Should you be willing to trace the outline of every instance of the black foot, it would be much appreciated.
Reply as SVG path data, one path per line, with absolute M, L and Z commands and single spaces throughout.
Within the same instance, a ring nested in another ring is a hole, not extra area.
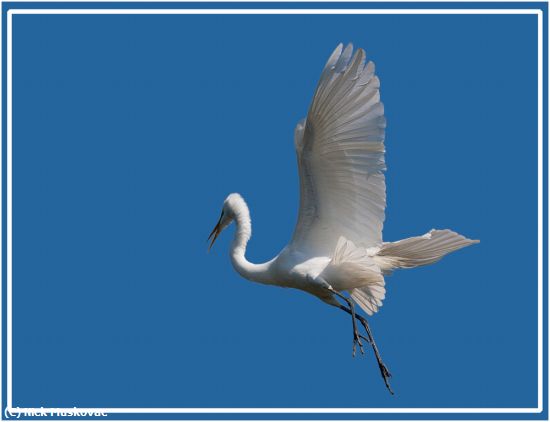
M 360 334 L 358 332 L 356 327 L 354 327 L 353 345 L 352 352 L 352 356 L 355 357 L 356 353 L 356 347 L 359 346 L 359 350 L 363 356 L 365 354 L 363 346 L 361 339 L 365 339 L 366 341 L 366 338 Z

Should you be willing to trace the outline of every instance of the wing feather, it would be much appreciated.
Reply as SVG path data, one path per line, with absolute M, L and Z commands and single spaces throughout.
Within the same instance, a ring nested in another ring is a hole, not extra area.
M 380 84 L 372 61 L 367 62 L 365 52 L 360 48 L 353 55 L 353 47 L 350 43 L 345 49 L 340 43 L 330 57 L 322 73 L 306 118 L 298 123 L 295 132 L 295 141 L 300 177 L 300 210 L 291 246 L 311 255 L 332 255 L 340 236 L 365 247 L 380 245 L 382 241 L 381 235 L 386 202 L 385 187 L 384 133 L 386 124 L 383 105 L 380 101 Z

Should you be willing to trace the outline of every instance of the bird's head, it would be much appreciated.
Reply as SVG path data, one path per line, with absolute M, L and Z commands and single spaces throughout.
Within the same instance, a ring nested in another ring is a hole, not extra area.
M 241 203 L 245 203 L 243 199 L 240 195 L 236 193 L 231 193 L 224 201 L 220 217 L 216 225 L 210 234 L 208 238 L 211 242 L 208 249 L 210 251 L 217 238 L 222 231 L 230 225 L 235 218 L 235 213 L 240 207 Z

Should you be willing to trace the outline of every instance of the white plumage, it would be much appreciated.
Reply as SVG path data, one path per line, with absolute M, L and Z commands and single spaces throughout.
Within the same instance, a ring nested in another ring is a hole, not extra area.
M 477 242 L 449 230 L 432 230 L 425 235 L 394 242 L 382 242 L 382 231 L 386 201 L 384 146 L 385 126 L 384 107 L 380 100 L 380 84 L 373 62 L 366 63 L 365 51 L 358 49 L 354 55 L 351 43 L 345 48 L 340 44 L 331 55 L 322 73 L 306 118 L 299 122 L 295 130 L 295 142 L 300 178 L 300 206 L 298 220 L 291 242 L 271 261 L 261 264 L 252 264 L 245 259 L 246 246 L 252 232 L 248 207 L 239 194 L 230 194 L 225 201 L 220 219 L 211 235 L 213 244 L 219 233 L 232 222 L 236 222 L 237 228 L 231 251 L 231 259 L 234 267 L 243 277 L 257 282 L 301 289 L 351 314 L 354 327 L 354 345 L 363 346 L 355 322 L 356 317 L 367 330 L 368 340 L 373 347 L 386 385 L 390 375 L 381 360 L 366 320 L 355 313 L 353 301 L 369 315 L 378 311 L 385 297 L 384 275 L 398 268 L 409 268 L 434 263 L 448 253 Z M 341 305 L 336 298 L 344 300 L 348 306 Z M 345 296 L 341 292 L 348 292 L 353 302 Z

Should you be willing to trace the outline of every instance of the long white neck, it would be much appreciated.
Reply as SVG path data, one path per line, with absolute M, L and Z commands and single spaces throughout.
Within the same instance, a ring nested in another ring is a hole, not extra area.
M 246 259 L 245 255 L 247 244 L 251 236 L 251 221 L 248 207 L 243 199 L 230 205 L 235 216 L 236 230 L 230 251 L 231 261 L 234 268 L 241 276 L 249 280 L 271 285 L 271 279 L 269 271 L 270 265 L 272 261 L 260 264 L 253 264 Z

